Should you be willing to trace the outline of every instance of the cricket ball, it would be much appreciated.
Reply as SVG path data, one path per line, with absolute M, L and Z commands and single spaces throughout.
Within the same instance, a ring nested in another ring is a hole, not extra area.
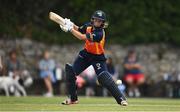
M 122 84 L 122 80 L 117 80 L 116 83 L 118 85 Z

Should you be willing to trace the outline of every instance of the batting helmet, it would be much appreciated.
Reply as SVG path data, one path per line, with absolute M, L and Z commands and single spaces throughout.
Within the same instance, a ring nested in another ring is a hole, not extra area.
M 103 21 L 106 21 L 106 15 L 103 11 L 99 10 L 95 11 L 91 18 L 91 19 L 95 19 L 95 18 L 99 19 Z
M 91 20 L 96 19 L 94 18 L 102 20 L 104 24 L 103 23 L 103 27 L 106 28 L 108 25 L 106 14 L 102 11 L 100 10 L 98 10 L 94 12 L 91 18 Z

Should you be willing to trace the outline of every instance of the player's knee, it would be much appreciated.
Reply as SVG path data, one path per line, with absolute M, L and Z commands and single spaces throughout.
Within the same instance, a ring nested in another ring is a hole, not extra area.
M 75 72 L 74 74 L 73 68 L 71 64 L 67 63 L 65 66 L 66 78 L 68 80 L 73 80 L 77 77 L 75 77 Z
M 98 75 L 98 79 L 99 83 L 103 86 L 105 86 L 112 85 L 110 84 L 114 82 L 111 76 L 111 74 L 105 71 L 104 71 Z

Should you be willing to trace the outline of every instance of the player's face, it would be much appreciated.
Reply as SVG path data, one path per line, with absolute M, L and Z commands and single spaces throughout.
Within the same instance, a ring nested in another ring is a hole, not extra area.
M 99 19 L 94 18 L 93 22 L 95 27 L 101 27 L 101 26 L 103 23 L 103 21 Z

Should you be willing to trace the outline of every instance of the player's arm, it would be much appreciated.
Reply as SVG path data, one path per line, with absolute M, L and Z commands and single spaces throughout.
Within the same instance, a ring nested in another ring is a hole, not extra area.
M 86 40 L 86 34 L 83 34 L 74 28 L 71 30 L 71 32 L 74 36 L 80 40 Z
M 79 30 L 79 26 L 78 26 L 74 24 L 74 27 L 73 25 L 74 30 L 78 31 Z
M 78 31 L 73 28 L 71 31 L 72 34 L 76 37 L 81 40 L 86 40 L 87 39 L 94 42 L 100 42 L 101 41 L 104 34 L 103 32 L 105 31 L 94 31 L 91 33 L 84 33 L 86 34 L 79 32 L 81 31 Z
M 64 26 L 60 26 L 62 30 L 66 32 L 70 31 L 74 36 L 80 40 L 84 40 L 88 39 L 88 40 L 96 42 L 100 42 L 100 41 L 102 38 L 104 33 L 103 32 L 105 31 L 94 32 L 90 33 L 86 33 L 86 31 L 87 25 L 82 25 L 84 26 L 79 27 L 70 21 L 71 20 L 66 19 L 67 21 L 66 20 L 66 25 Z
M 86 34 L 84 34 L 80 32 L 78 27 L 77 26 L 73 26 L 75 25 L 68 27 L 70 26 L 64 26 L 60 25 L 61 29 L 66 32 L 70 31 L 74 36 L 80 40 L 85 40 L 86 38 Z

